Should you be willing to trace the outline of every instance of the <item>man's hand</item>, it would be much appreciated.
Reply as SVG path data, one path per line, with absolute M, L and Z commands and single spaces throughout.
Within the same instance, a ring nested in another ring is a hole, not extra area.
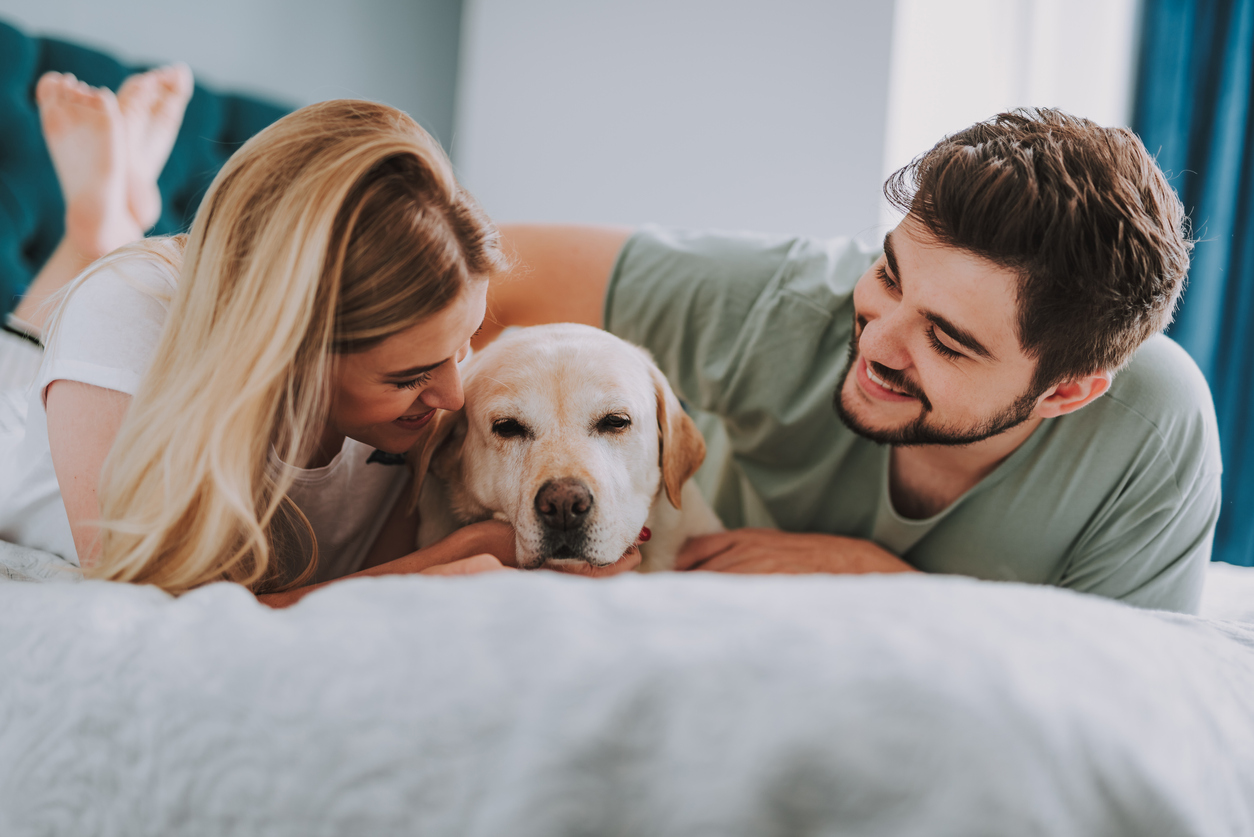
M 824 534 L 790 533 L 767 529 L 740 529 L 690 539 L 682 549 L 676 561 L 675 569 L 679 571 L 692 570 L 743 573 L 790 573 L 794 574 L 827 573 L 844 574 L 869 573 L 918 572 L 913 567 L 872 542 L 859 539 Z

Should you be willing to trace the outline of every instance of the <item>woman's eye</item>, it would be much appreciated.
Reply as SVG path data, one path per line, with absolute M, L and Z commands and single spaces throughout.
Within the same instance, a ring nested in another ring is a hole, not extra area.
M 393 386 L 398 389 L 413 390 L 427 383 L 430 379 L 430 373 L 425 373 L 411 380 L 400 382 L 394 382 Z
M 625 429 L 631 425 L 631 420 L 628 416 L 615 414 L 610 414 L 599 420 L 597 424 L 597 429 L 602 432 L 611 432 Z
M 511 418 L 502 418 L 493 422 L 492 427 L 492 433 L 501 438 L 515 438 L 527 435 L 527 428 L 522 424 L 516 420 Z

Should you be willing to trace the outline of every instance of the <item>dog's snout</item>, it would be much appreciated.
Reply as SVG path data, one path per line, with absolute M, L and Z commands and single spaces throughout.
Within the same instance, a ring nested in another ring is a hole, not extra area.
M 537 493 L 534 505 L 539 518 L 547 528 L 564 531 L 578 528 L 583 525 L 594 503 L 593 495 L 584 483 L 573 479 L 563 479 L 546 482 Z

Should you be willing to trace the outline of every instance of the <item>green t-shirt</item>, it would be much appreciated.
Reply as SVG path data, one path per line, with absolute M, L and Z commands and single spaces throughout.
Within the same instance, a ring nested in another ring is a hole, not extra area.
M 920 570 L 1061 586 L 1153 608 L 1196 612 L 1220 504 L 1221 466 L 1215 416 L 1207 384 L 1190 358 L 1170 339 L 1157 335 L 1142 346 L 1105 395 L 1073 414 L 1044 421 L 1026 442 L 977 485 L 932 519 L 912 520 L 897 515 L 888 496 L 889 449 L 856 435 L 841 422 L 831 406 L 846 360 L 853 321 L 851 290 L 877 255 L 843 239 L 823 240 L 647 229 L 634 234 L 617 258 L 604 307 L 607 329 L 650 350 L 705 434 L 709 452 L 697 482 L 728 527 L 759 526 L 872 539 Z

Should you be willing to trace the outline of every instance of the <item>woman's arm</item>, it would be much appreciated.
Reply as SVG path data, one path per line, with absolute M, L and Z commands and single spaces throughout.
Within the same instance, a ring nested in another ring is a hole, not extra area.
M 81 567 L 87 568 L 95 564 L 101 552 L 100 533 L 96 523 L 100 518 L 98 490 L 102 467 L 115 439 L 131 400 L 128 394 L 75 381 L 57 380 L 48 385 L 46 396 L 47 424 L 51 456 Z
M 561 322 L 575 322 L 601 327 L 603 306 L 611 272 L 619 252 L 632 232 L 631 228 L 563 225 L 508 224 L 500 227 L 504 252 L 513 264 L 508 274 L 495 278 L 489 287 L 489 313 L 483 329 L 473 343 L 477 347 L 488 344 L 506 327 Z
M 489 520 L 471 524 L 455 531 L 441 541 L 393 560 L 373 566 L 350 575 L 317 584 L 278 593 L 257 595 L 258 600 L 271 607 L 282 608 L 294 604 L 310 592 L 346 579 L 378 576 L 418 574 L 429 575 L 467 575 L 516 568 L 515 533 L 511 526 L 503 522 Z M 595 578 L 609 577 L 636 569 L 642 561 L 638 548 L 633 546 L 616 563 L 605 567 L 577 564 L 553 568 L 559 572 Z
M 111 448 L 132 398 L 127 394 L 75 381 L 57 380 L 48 386 L 46 400 L 49 441 L 54 467 L 81 566 L 87 569 L 99 560 L 101 546 L 97 522 L 100 517 L 98 490 L 103 463 Z M 430 574 L 462 574 L 502 568 L 501 560 L 513 563 L 514 537 L 512 528 L 502 523 L 490 522 L 465 528 L 433 546 L 375 566 L 356 574 L 362 576 L 424 572 Z M 262 601 L 275 607 L 291 604 L 321 584 L 288 592 L 259 596 Z
M 257 595 L 258 600 L 271 607 L 280 608 L 294 604 L 310 592 L 345 579 L 418 573 L 430 575 L 462 575 L 503 569 L 514 563 L 514 533 L 512 527 L 496 521 L 486 521 L 459 529 L 437 543 L 399 558 L 373 566 L 342 578 L 278 593 Z

